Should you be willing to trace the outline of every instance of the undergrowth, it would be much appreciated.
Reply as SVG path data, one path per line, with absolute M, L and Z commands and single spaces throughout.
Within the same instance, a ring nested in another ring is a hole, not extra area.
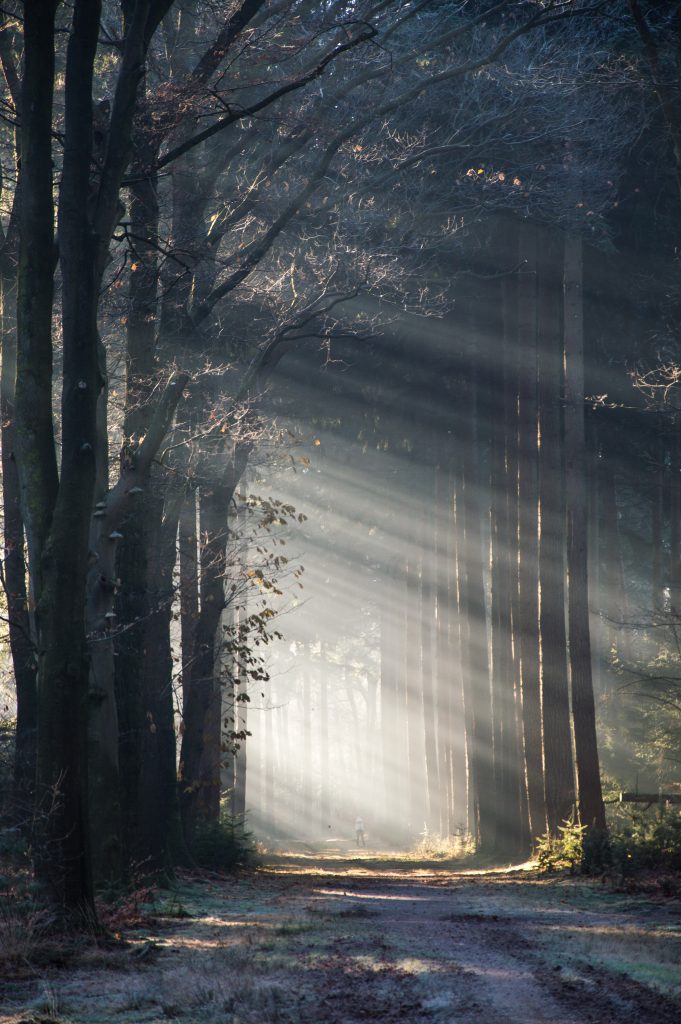
M 191 849 L 193 858 L 199 867 L 221 872 L 230 872 L 236 869 L 253 865 L 257 859 L 256 845 L 252 833 L 246 830 L 242 820 L 223 812 L 218 821 L 204 824 L 198 827 Z
M 461 858 L 474 852 L 474 843 L 469 833 L 463 832 L 455 834 L 443 835 L 424 830 L 412 853 L 418 858 L 428 858 L 448 860 Z
M 633 810 L 619 808 L 610 818 L 608 833 L 588 831 L 584 825 L 573 819 L 568 820 L 560 827 L 558 836 L 551 836 L 548 832 L 537 842 L 536 853 L 540 870 L 579 872 L 589 875 L 610 876 L 616 883 L 653 873 L 660 876 L 681 874 L 681 813 L 673 809 Z

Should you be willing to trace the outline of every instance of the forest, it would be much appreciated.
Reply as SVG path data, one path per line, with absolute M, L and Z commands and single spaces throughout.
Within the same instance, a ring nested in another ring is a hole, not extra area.
M 649 0 L 6 0 L 0 8 L 0 1021 L 16 1024 L 182 1021 L 235 1024 L 498 1024 L 678 1021 L 681 1010 L 681 302 L 681 2 Z

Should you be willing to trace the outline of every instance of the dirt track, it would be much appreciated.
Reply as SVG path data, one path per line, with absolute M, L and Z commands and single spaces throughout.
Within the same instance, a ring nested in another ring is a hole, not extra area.
M 226 1024 L 354 1024 L 360 1022 L 419 1024 L 572 1024 L 630 1021 L 640 1024 L 677 1024 L 681 1017 L 681 918 L 678 904 L 619 895 L 579 881 L 542 879 L 527 873 L 464 873 L 343 859 L 333 860 L 282 857 L 271 869 L 243 879 L 189 884 L 151 910 L 139 927 L 124 934 L 130 944 L 122 950 L 86 955 L 67 967 L 48 965 L 6 987 L 6 998 L 0 1001 L 0 1021 L 141 1022 L 191 1021 Z

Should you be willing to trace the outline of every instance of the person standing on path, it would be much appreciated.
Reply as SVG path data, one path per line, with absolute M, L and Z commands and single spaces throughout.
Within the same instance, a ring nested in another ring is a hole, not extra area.
M 355 821 L 356 841 L 358 847 L 366 848 L 363 819 L 358 816 Z

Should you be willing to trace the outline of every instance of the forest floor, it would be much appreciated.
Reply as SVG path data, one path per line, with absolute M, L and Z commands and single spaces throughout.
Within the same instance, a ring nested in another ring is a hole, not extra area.
M 681 907 L 677 898 L 617 892 L 595 881 L 538 874 L 529 867 L 501 870 L 464 869 L 451 863 L 408 860 L 390 855 L 278 855 L 257 871 L 227 880 L 216 876 L 181 880 L 172 892 L 156 893 L 152 902 L 126 904 L 109 922 L 120 940 L 104 948 L 94 942 L 68 947 L 40 935 L 40 920 L 12 937 L 11 921 L 5 920 L 5 948 L 0 950 L 0 1023 L 71 1024 L 196 1022 L 200 1024 L 468 1024 L 573 1024 L 623 1022 L 677 1024 L 681 1018 Z

